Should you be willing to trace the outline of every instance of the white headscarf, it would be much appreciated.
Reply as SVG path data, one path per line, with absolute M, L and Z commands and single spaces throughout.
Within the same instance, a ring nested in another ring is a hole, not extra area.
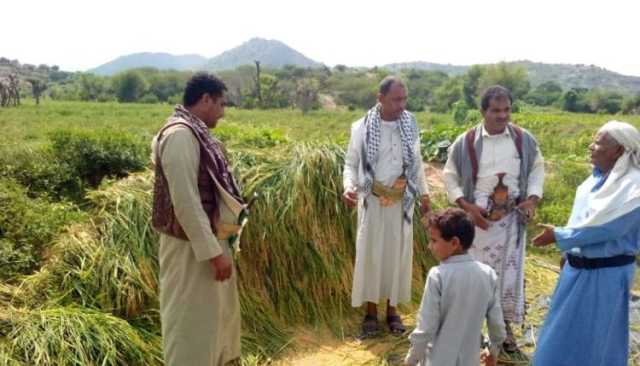
M 568 225 L 572 227 L 579 227 L 600 225 L 611 221 L 640 207 L 640 132 L 630 124 L 614 120 L 608 122 L 599 129 L 598 133 L 606 133 L 619 144 L 624 147 L 624 153 L 619 157 L 608 175 L 606 182 L 596 192 L 590 192 L 596 183 L 596 179 L 592 176 L 578 187 L 574 209 Z
M 640 132 L 633 126 L 628 123 L 613 120 L 608 122 L 599 129 L 598 133 L 606 133 L 618 143 L 623 146 L 625 151 L 622 157 L 626 156 L 628 159 L 623 159 L 631 163 L 636 168 L 640 169 Z M 616 165 L 621 160 L 619 159 Z

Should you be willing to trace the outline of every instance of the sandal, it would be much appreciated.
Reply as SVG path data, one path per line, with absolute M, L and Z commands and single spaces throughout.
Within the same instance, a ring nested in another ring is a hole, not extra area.
M 375 336 L 380 333 L 381 330 L 378 321 L 377 316 L 367 314 L 364 319 L 362 323 L 362 333 L 361 337 L 366 338 Z
M 387 324 L 391 333 L 395 335 L 401 335 L 405 333 L 406 329 L 401 320 L 400 316 L 398 315 L 392 315 L 386 317 Z
M 516 340 L 512 330 L 511 325 L 509 322 L 505 322 L 506 334 L 506 338 L 504 341 L 502 346 L 504 351 L 508 353 L 514 353 L 519 352 L 519 348 L 518 348 Z
M 519 352 L 519 349 L 515 340 L 511 337 L 507 337 L 503 343 L 502 347 L 505 352 L 510 353 L 514 353 Z

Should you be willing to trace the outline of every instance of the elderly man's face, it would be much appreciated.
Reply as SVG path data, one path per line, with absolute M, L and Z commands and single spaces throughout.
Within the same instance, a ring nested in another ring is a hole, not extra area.
M 612 169 L 618 159 L 624 151 L 624 148 L 619 144 L 605 132 L 598 132 L 595 136 L 592 143 L 590 144 L 589 148 L 591 152 L 591 163 L 596 167 L 603 172 L 607 172 Z
M 380 94 L 378 96 L 378 100 L 381 104 L 382 108 L 382 117 L 385 119 L 390 121 L 397 120 L 405 109 L 407 100 L 407 92 L 405 87 L 401 84 L 395 83 L 390 88 L 386 95 Z

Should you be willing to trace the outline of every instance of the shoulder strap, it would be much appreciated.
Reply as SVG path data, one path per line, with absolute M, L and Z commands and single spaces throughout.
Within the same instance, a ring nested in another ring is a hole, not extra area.
M 512 130 L 514 131 L 515 135 L 515 144 L 520 158 L 522 159 L 523 153 L 523 133 L 522 129 L 514 124 L 512 124 Z
M 465 136 L 465 141 L 467 145 L 467 148 L 471 164 L 472 170 L 472 176 L 474 184 L 475 184 L 477 180 L 478 169 L 478 162 L 474 144 L 475 142 L 476 130 L 476 126 L 468 130 Z

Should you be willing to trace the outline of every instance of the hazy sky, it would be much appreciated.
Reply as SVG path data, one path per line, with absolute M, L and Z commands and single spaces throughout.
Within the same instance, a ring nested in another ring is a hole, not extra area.
M 370 66 L 417 60 L 464 65 L 526 59 L 549 63 L 593 64 L 624 74 L 640 76 L 640 1 L 636 0 L 526 0 L 486 0 L 464 1 L 455 0 L 385 1 L 324 0 L 314 1 L 273 0 L 251 1 L 236 0 L 202 1 L 185 0 L 166 2 L 141 0 L 83 1 L 61 0 L 54 1 L 4 0 L 0 6 L 2 14 L 0 45 L 0 55 L 24 63 L 59 65 L 64 70 L 86 70 L 126 54 L 140 52 L 197 53 L 209 58 L 255 37 L 280 40 L 311 58 L 329 65 Z

